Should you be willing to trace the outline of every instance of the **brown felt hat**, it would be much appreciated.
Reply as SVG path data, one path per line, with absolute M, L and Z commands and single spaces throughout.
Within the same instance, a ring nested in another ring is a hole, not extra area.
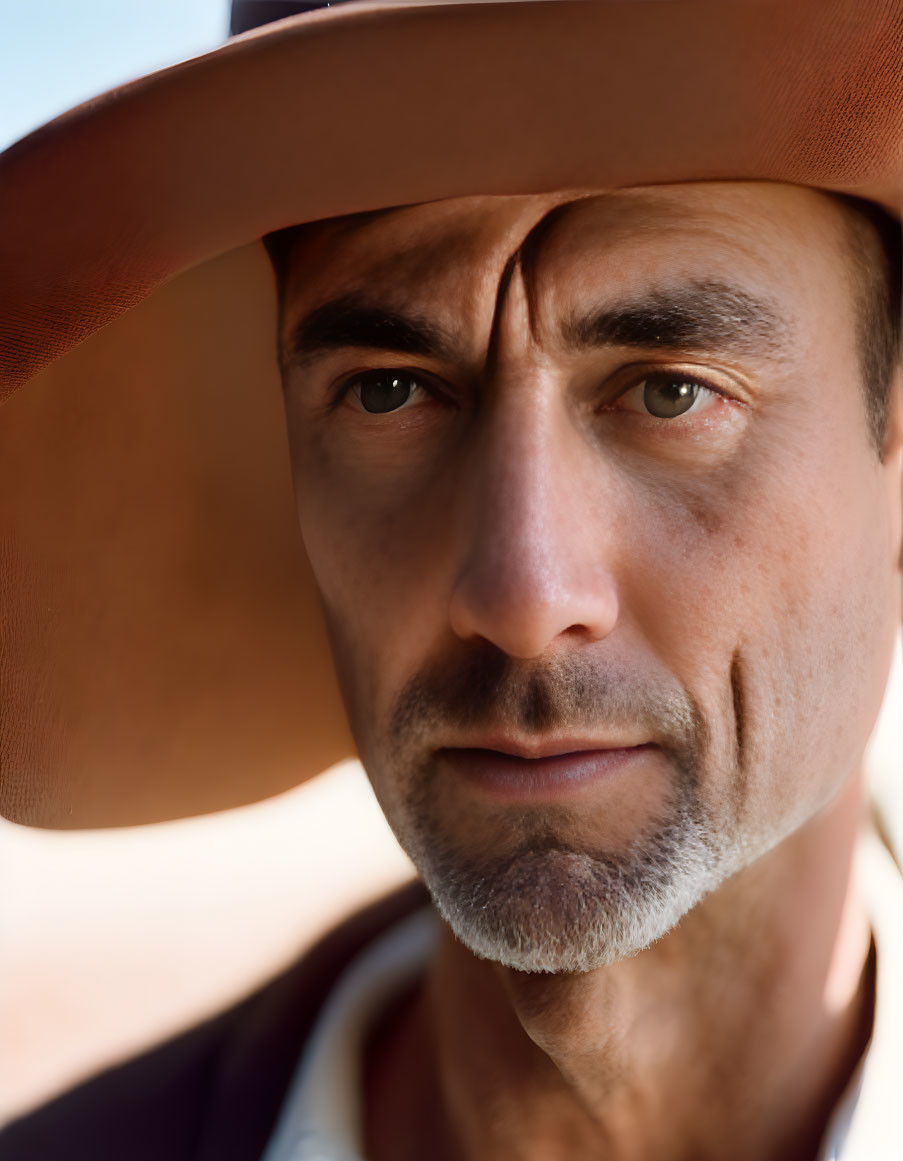
M 461 3 L 348 3 L 294 15 L 232 39 L 216 51 L 135 81 L 64 115 L 0 155 L 0 657 L 0 811 L 9 818 L 45 825 L 86 826 L 139 822 L 227 807 L 279 792 L 352 752 L 315 595 L 296 525 L 275 351 L 274 289 L 260 236 L 291 224 L 384 207 L 473 194 L 520 194 L 711 179 L 775 179 L 857 194 L 900 214 L 903 190 L 903 0 L 473 0 Z M 234 6 L 236 29 L 310 6 L 286 0 L 243 0 Z

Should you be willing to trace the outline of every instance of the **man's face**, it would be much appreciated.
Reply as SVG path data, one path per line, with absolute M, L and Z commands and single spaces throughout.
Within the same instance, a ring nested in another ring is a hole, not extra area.
M 639 950 L 668 930 L 700 898 L 814 816 L 855 770 L 881 700 L 899 608 L 899 475 L 896 455 L 881 462 L 867 435 L 844 211 L 830 198 L 791 186 L 711 184 L 636 190 L 597 196 L 463 199 L 326 224 L 306 233 L 292 252 L 282 331 L 290 435 L 301 529 L 322 596 L 353 732 L 384 813 L 460 939 L 477 953 L 524 970 L 588 970 Z

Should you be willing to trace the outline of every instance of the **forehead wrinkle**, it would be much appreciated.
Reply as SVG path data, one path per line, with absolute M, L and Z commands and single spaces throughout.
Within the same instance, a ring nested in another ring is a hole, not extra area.
M 552 237 L 566 219 L 585 212 L 587 208 L 604 203 L 606 210 L 617 214 L 617 229 L 628 232 L 631 237 L 644 230 L 669 228 L 686 222 L 686 215 L 675 209 L 668 199 L 655 192 L 641 191 L 641 196 L 637 197 L 619 190 L 603 191 L 581 191 L 549 207 L 526 233 L 517 252 L 519 270 L 522 278 L 527 307 L 529 332 L 534 341 L 539 342 L 541 338 L 540 273 L 541 262 Z M 650 210 L 656 215 L 652 224 L 648 221 Z M 608 227 L 609 232 L 614 225 L 613 221 Z
M 500 355 L 500 341 L 502 314 L 512 282 L 516 274 L 520 274 L 526 302 L 528 333 L 534 341 L 539 341 L 539 318 L 538 269 L 541 250 L 546 239 L 567 211 L 576 204 L 589 199 L 588 195 L 578 195 L 563 202 L 559 202 L 548 209 L 529 229 L 517 247 L 508 258 L 499 278 L 484 368 L 487 375 L 494 374 Z
M 423 316 L 424 299 L 420 288 L 435 283 L 436 274 L 460 263 L 474 239 L 474 213 L 466 214 L 463 224 L 452 216 L 440 220 L 438 232 L 431 218 L 416 224 L 412 233 L 404 224 L 412 210 L 429 209 L 440 202 L 363 212 L 321 222 L 303 228 L 294 257 L 294 285 L 303 287 L 303 263 L 297 261 L 303 252 L 305 235 L 313 246 L 309 257 L 315 269 L 331 275 L 312 297 L 315 305 L 317 299 L 366 298 L 372 303 L 383 302 L 389 310 Z M 561 195 L 542 215 L 525 234 L 530 243 L 526 284 L 530 332 L 535 336 L 536 296 L 533 292 L 535 255 L 545 231 L 544 222 L 558 220 L 558 211 L 598 195 L 585 191 Z M 498 319 L 519 262 L 520 241 L 497 275 L 490 278 L 496 285 L 485 358 L 488 367 L 498 354 Z M 488 199 L 454 199 L 444 204 L 449 207 L 455 202 L 488 201 L 491 209 L 502 203 L 526 203 L 532 198 L 493 197 Z M 460 322 L 460 312 L 456 312 L 455 324 Z
M 428 288 L 445 269 L 462 261 L 462 238 L 471 238 L 472 230 L 458 228 L 453 220 L 437 232 L 427 222 L 400 238 L 396 221 L 412 207 L 396 207 L 391 210 L 366 213 L 333 223 L 333 245 L 326 244 L 338 266 L 331 290 L 341 296 L 366 290 L 368 298 L 383 300 L 389 308 L 423 316 L 423 286 Z M 577 217 L 578 223 L 599 207 L 609 243 L 625 232 L 632 238 L 675 228 L 690 234 L 698 229 L 713 233 L 712 214 L 704 215 L 691 203 L 674 206 L 669 198 L 646 190 L 575 194 L 546 208 L 524 235 L 498 275 L 489 279 L 496 283 L 485 351 L 485 367 L 492 368 L 499 356 L 501 313 L 515 273 L 520 272 L 524 289 L 529 334 L 537 342 L 542 325 L 540 267 L 556 229 L 567 218 Z M 635 298 L 644 300 L 650 334 L 659 320 L 674 332 L 678 314 L 673 303 L 654 302 L 639 287 Z M 709 295 L 709 326 L 697 329 L 697 339 L 704 328 L 712 335 L 725 328 L 730 307 L 729 295 Z M 616 324 L 610 317 L 603 325 L 611 339 L 618 339 L 618 330 L 637 332 L 641 319 L 624 317 Z M 753 337 L 759 354 L 773 347 L 777 329 L 774 325 L 767 334 L 761 327 Z M 585 345 L 586 336 L 576 332 L 587 329 L 572 318 L 565 323 L 566 336 Z M 454 304 L 452 330 L 462 321 L 460 309 Z M 685 318 L 680 325 L 684 335 L 693 340 Z M 664 346 L 652 334 L 653 345 Z
M 405 289 L 404 283 L 428 278 L 437 268 L 443 268 L 460 252 L 462 230 L 453 228 L 436 230 L 422 223 L 413 231 L 404 225 L 412 207 L 394 207 L 389 209 L 335 218 L 303 227 L 290 256 L 291 283 L 301 292 L 309 285 L 316 295 L 326 297 L 371 291 L 375 282 L 382 283 L 374 289 L 381 294 L 389 291 L 397 305 L 404 305 L 397 291 Z
M 352 252 L 349 257 L 355 268 L 355 289 L 364 289 L 372 283 L 382 283 L 374 289 L 381 294 L 388 288 L 398 292 L 400 279 L 410 280 L 411 285 L 427 281 L 437 268 L 443 268 L 459 252 L 460 240 L 454 235 L 441 235 L 437 237 L 416 238 L 400 247 L 390 246 L 388 252 L 373 254 L 370 245 L 363 254 Z
M 557 226 L 577 204 L 596 199 L 586 198 L 575 198 L 574 200 L 559 204 L 549 209 L 527 233 L 520 246 L 520 269 L 522 276 L 527 304 L 530 332 L 533 338 L 538 340 L 540 312 L 539 299 L 539 279 L 538 275 L 542 250 Z
M 392 239 L 388 240 L 389 249 L 382 254 L 372 255 L 367 251 L 367 263 L 356 264 L 358 242 L 353 242 L 342 258 L 342 265 L 352 267 L 353 273 L 339 281 L 337 297 L 383 304 L 388 308 L 423 318 L 423 297 L 418 288 L 434 279 L 436 268 L 446 269 L 449 263 L 460 262 L 462 255 L 462 236 L 469 238 L 469 231 L 453 230 L 434 236 L 427 230 L 406 241 L 403 247 L 396 249 Z M 509 289 L 521 262 L 521 243 L 506 258 L 502 271 L 492 279 L 496 284 L 484 362 L 485 371 L 490 374 L 498 358 L 502 315 Z M 449 340 L 456 332 L 460 338 L 461 312 L 455 310 L 453 327 L 441 328 Z M 363 222 L 357 236 L 373 239 L 367 222 Z M 535 314 L 528 301 L 529 325 L 532 333 Z M 371 229 L 378 230 L 381 224 L 377 222 Z M 478 270 L 476 282 L 483 280 Z
M 486 355 L 484 363 L 484 371 L 487 376 L 492 376 L 497 366 L 500 355 L 500 341 L 502 316 L 509 289 L 516 272 L 521 265 L 521 251 L 519 247 L 511 254 L 506 262 L 499 279 L 491 323 Z

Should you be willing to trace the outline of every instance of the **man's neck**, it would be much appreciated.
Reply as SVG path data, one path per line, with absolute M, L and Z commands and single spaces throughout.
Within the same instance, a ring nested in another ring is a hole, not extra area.
M 871 1022 L 868 924 L 860 902 L 850 888 L 851 859 L 857 830 L 859 785 L 855 780 L 819 817 L 704 901 L 654 947 L 629 960 L 583 975 L 558 976 L 521 974 L 475 958 L 445 930 L 424 986 L 396 1010 L 371 1041 L 367 1064 L 367 1156 L 374 1161 L 411 1161 L 428 1156 L 436 1161 L 560 1161 L 602 1156 L 613 1161 L 747 1161 L 807 1161 L 815 1156 L 831 1111 L 867 1043 Z

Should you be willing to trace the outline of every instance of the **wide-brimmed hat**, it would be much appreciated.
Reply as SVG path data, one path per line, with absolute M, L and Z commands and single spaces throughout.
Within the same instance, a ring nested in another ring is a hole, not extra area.
M 314 590 L 296 527 L 275 357 L 274 291 L 260 236 L 295 223 L 391 206 L 476 194 L 520 194 L 715 179 L 782 180 L 860 195 L 899 215 L 903 194 L 903 1 L 889 0 L 472 0 L 452 3 L 348 3 L 290 16 L 234 38 L 213 52 L 137 80 L 56 119 L 0 156 L 0 445 L 0 809 L 7 817 L 53 825 L 95 825 L 146 820 L 226 807 L 284 789 L 351 751 Z M 245 0 L 234 8 L 237 29 L 311 6 L 286 0 Z

